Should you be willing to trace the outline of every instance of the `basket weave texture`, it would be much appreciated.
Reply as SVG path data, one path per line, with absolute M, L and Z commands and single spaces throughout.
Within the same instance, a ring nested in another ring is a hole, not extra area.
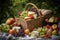
M 26 3 L 26 7 L 25 5 L 24 11 L 27 10 L 28 6 L 28 5 L 32 5 L 37 11 L 38 17 L 37 19 L 25 20 L 22 18 L 20 18 L 20 22 L 24 29 L 28 28 L 31 29 L 35 28 L 36 27 L 41 27 L 43 24 L 44 18 L 48 18 L 51 17 L 51 12 L 45 15 L 42 14 L 41 9 L 40 11 L 36 5 L 32 3 L 28 3 L 27 5 Z

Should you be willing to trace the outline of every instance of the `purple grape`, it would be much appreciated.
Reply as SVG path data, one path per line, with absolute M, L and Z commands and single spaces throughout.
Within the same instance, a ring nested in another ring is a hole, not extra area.
M 18 37 L 17 33 L 16 33 L 12 35 L 15 37 Z
M 25 35 L 24 30 L 22 29 L 20 29 L 19 32 L 16 33 L 12 36 L 19 37 L 19 36 L 24 37 Z

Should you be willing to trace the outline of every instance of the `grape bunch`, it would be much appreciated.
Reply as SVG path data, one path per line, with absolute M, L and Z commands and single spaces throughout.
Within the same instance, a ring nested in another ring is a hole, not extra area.
M 8 32 L 10 30 L 10 26 L 5 24 L 1 24 L 0 27 L 0 31 L 3 32 Z
M 20 18 L 23 18 L 27 16 L 28 12 L 29 11 L 23 11 L 20 16 Z
M 20 31 L 18 33 L 17 31 L 14 35 L 13 33 L 13 36 L 18 37 L 25 37 L 24 28 L 23 30 L 22 26 L 19 26 L 22 28 L 18 30 Z

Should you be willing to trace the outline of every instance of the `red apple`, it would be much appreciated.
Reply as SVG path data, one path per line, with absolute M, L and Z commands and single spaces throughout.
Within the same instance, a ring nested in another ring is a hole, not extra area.
M 10 25 L 14 23 L 15 21 L 15 19 L 13 18 L 9 18 L 8 20 L 7 18 L 6 24 Z
M 60 19 L 57 17 L 55 17 L 55 21 L 58 21 Z
M 15 34 L 16 32 L 16 31 L 11 29 L 9 32 L 11 34 Z
M 28 15 L 28 18 L 29 16 L 31 20 L 33 17 L 32 15 Z
M 46 25 L 46 28 L 50 29 L 52 27 L 50 25 Z

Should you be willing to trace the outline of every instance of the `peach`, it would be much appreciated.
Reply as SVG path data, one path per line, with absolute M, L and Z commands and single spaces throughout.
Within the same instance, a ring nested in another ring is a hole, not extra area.
M 8 20 L 7 18 L 6 24 L 10 25 L 14 23 L 15 21 L 15 19 L 13 18 L 9 18 Z

